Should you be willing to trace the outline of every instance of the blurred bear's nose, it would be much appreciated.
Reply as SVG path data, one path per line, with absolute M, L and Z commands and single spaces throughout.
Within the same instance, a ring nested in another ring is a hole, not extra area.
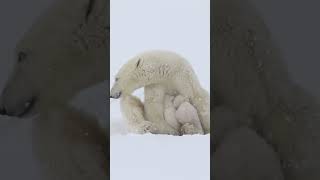
M 5 108 L 4 107 L 0 107 L 0 115 L 7 115 L 7 112 Z
M 3 104 L 2 97 L 1 95 L 0 100 L 0 115 L 7 115 L 7 110 L 5 108 Z

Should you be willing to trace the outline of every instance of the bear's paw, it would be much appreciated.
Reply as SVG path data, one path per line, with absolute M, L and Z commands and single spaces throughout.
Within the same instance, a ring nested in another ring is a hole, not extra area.
M 154 133 L 158 130 L 157 129 L 153 123 L 149 121 L 141 121 L 143 122 L 139 122 L 134 129 L 135 133 L 141 134 L 150 133 Z
M 201 134 L 201 132 L 199 132 L 199 130 L 191 123 L 186 123 L 182 125 L 180 130 L 181 132 L 181 134 L 190 134 L 188 135 L 192 134 L 190 135 L 195 134 Z

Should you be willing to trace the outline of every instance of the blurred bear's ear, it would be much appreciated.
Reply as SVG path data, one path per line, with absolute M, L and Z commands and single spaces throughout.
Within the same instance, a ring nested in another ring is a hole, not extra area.
M 92 14 L 96 1 L 97 0 L 89 0 L 88 3 L 85 16 L 86 21 L 88 22 L 89 18 Z

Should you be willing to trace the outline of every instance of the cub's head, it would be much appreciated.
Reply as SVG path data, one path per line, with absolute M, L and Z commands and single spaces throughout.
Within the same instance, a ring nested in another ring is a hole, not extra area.
M 106 52 L 105 47 L 101 47 L 99 52 L 99 47 L 94 47 L 86 36 L 86 29 L 91 20 L 91 16 L 95 9 L 97 0 L 60 0 L 40 18 L 33 25 L 30 30 L 25 33 L 23 37 L 18 43 L 16 47 L 15 57 L 13 60 L 14 67 L 12 72 L 0 97 L 0 114 L 20 117 L 37 113 L 43 107 L 70 99 L 75 93 L 91 84 L 105 79 L 106 65 Z M 93 29 L 90 33 L 95 33 Z M 101 36 L 102 39 L 107 36 Z M 99 13 L 103 16 L 107 15 Z

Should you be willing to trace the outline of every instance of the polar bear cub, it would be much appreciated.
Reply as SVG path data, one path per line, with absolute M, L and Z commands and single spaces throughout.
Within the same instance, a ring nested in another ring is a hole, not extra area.
M 165 101 L 164 116 L 166 121 L 181 134 L 204 134 L 204 132 L 198 115 L 197 111 L 194 106 L 190 105 L 189 99 L 181 95 L 174 96 L 168 95 L 165 96 Z

